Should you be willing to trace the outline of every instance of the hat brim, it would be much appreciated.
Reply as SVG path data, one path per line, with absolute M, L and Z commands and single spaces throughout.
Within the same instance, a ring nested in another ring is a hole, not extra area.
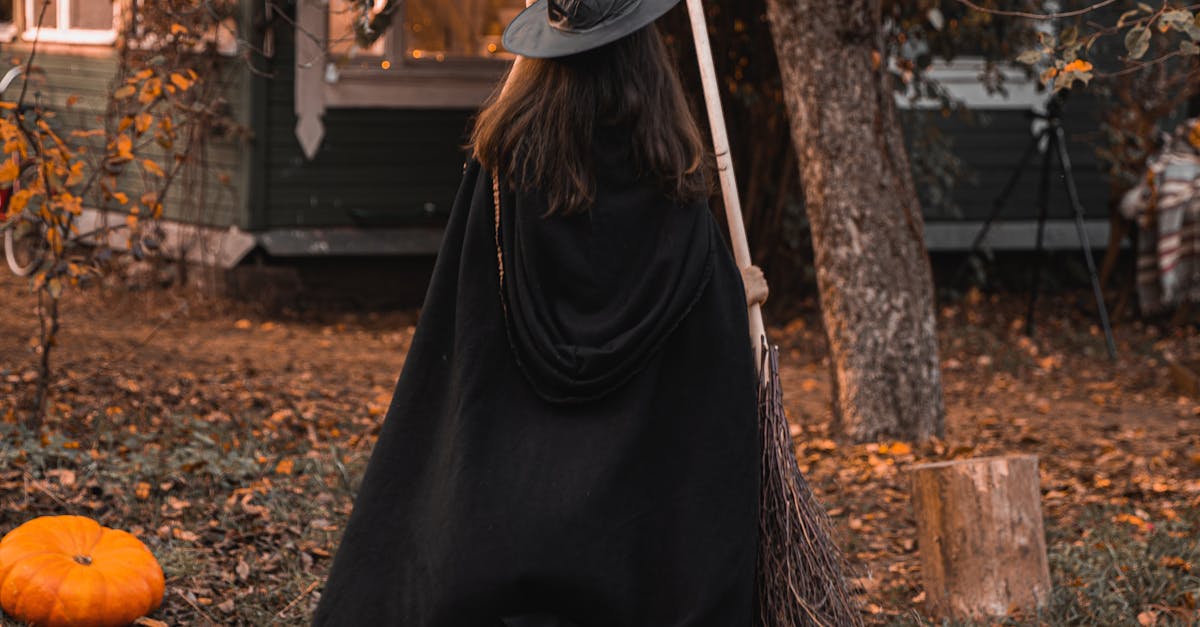
M 502 39 L 503 47 L 510 52 L 532 58 L 550 58 L 568 56 L 603 46 L 646 27 L 678 4 L 679 0 L 642 0 L 636 8 L 617 19 L 588 31 L 579 33 L 560 30 L 551 26 L 548 17 L 548 0 L 539 0 L 519 14 L 505 29 Z

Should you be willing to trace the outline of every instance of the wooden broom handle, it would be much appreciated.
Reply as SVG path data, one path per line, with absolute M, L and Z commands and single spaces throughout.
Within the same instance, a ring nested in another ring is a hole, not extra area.
M 704 11 L 701 0 L 687 0 L 687 8 L 694 38 L 714 149 L 734 256 L 737 266 L 743 269 L 753 264 L 745 229 L 729 145 L 725 121 L 706 23 Z M 750 335 L 756 358 L 756 363 L 762 365 L 761 352 L 765 331 L 760 304 L 753 304 L 748 309 Z

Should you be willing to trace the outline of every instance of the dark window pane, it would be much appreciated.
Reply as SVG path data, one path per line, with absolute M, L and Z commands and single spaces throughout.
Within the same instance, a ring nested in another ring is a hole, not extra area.
M 12 22 L 13 12 L 13 0 L 0 0 L 0 22 Z
M 45 28 L 57 28 L 57 0 L 30 0 L 27 6 L 30 10 L 25 20 L 29 28 L 35 27 L 39 25 Z
M 99 30 L 111 30 L 113 26 L 113 9 L 111 0 L 69 0 L 70 27 L 76 29 Z

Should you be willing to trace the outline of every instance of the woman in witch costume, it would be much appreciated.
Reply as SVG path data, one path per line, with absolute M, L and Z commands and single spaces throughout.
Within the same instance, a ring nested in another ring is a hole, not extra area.
M 515 19 L 505 32 L 504 45 L 525 57 L 477 118 L 469 158 L 415 336 L 314 618 L 314 625 L 437 627 L 736 627 L 754 624 L 759 475 L 755 364 L 747 333 L 747 302 L 766 300 L 766 285 L 756 267 L 739 274 L 707 205 L 707 163 L 701 133 L 685 99 L 673 62 L 653 23 L 678 0 L 540 0 Z

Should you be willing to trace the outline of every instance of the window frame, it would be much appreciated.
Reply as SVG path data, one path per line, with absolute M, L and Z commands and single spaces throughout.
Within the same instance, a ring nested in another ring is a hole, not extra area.
M 494 80 L 513 61 L 514 55 L 487 57 L 453 57 L 444 60 L 424 59 L 414 59 L 408 54 L 405 25 L 406 3 L 401 3 L 394 23 L 380 39 L 384 42 L 384 55 L 367 57 L 373 61 L 387 62 L 389 66 L 357 64 L 340 66 L 338 71 L 349 77 L 374 77 L 398 74 L 406 74 L 423 77 L 437 76 L 475 78 L 483 80 Z M 345 59 L 329 51 L 332 62 L 341 63 Z M 328 51 L 328 39 L 326 45 Z
M 109 29 L 104 30 L 70 27 L 70 13 L 71 3 L 79 0 L 56 0 L 57 4 L 56 26 L 52 28 L 46 27 L 39 27 L 35 24 L 37 7 L 42 0 L 16 0 L 21 3 L 26 19 L 20 34 L 23 41 L 30 42 L 36 40 L 44 42 L 84 45 L 112 45 L 117 40 L 117 22 L 120 12 L 120 2 L 114 1 L 110 2 L 113 14 Z
M 368 107 L 389 106 L 397 108 L 473 108 L 479 106 L 490 94 L 496 83 L 512 62 L 512 58 L 452 58 L 441 61 L 412 59 L 407 53 L 405 25 L 406 5 L 402 3 L 392 25 L 384 35 L 384 54 L 370 59 L 375 62 L 372 66 L 356 62 L 349 63 L 329 50 L 328 8 L 325 15 L 326 95 L 331 107 Z
M 297 119 L 296 136 L 306 157 L 312 160 L 319 150 L 324 131 L 322 119 L 326 108 L 455 109 L 476 109 L 487 99 L 512 63 L 512 59 L 454 58 L 443 61 L 408 60 L 404 39 L 404 15 L 398 15 L 386 34 L 384 56 L 371 58 L 376 62 L 389 61 L 389 66 L 366 67 L 360 64 L 348 65 L 329 49 L 329 0 L 297 0 L 296 18 L 294 106 Z

